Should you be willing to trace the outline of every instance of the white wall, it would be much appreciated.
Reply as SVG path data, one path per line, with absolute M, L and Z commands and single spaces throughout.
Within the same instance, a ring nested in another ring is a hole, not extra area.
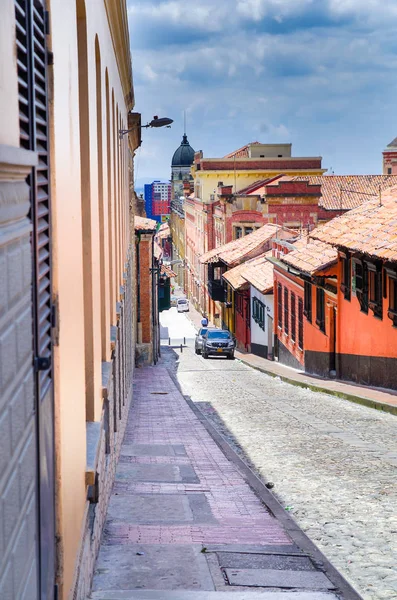
M 273 294 L 264 295 L 258 291 L 255 287 L 251 286 L 250 290 L 251 302 L 251 344 L 256 344 L 264 346 L 267 346 L 268 340 L 268 333 L 267 329 L 268 325 L 267 318 L 265 318 L 265 331 L 262 330 L 257 323 L 253 320 L 253 302 L 255 297 L 265 305 L 265 313 L 274 319 L 273 302 Z

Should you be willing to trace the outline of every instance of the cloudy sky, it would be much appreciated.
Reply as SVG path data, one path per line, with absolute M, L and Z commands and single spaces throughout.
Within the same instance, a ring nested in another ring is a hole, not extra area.
M 323 166 L 339 174 L 375 174 L 381 172 L 381 151 L 397 134 L 397 0 L 127 0 L 128 6 L 136 102 L 136 108 L 146 123 L 154 114 L 175 119 L 171 129 L 143 130 L 143 144 L 136 159 L 137 183 L 155 178 L 169 179 L 172 154 L 179 145 L 183 132 L 183 114 L 186 109 L 188 139 L 195 150 L 201 149 L 208 158 L 222 156 L 251 141 L 267 143 L 292 142 L 294 156 L 323 156 Z

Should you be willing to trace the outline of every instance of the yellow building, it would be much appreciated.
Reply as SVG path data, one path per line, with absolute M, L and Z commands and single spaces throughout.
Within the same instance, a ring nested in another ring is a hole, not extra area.
M 233 210 L 229 204 L 232 197 L 256 182 L 265 180 L 269 181 L 281 175 L 291 176 L 322 175 L 325 170 L 321 167 L 322 157 L 292 157 L 292 144 L 262 144 L 254 141 L 222 158 L 205 158 L 202 151 L 195 153 L 193 165 L 191 171 L 193 177 L 194 191 L 185 202 L 185 254 L 186 258 L 185 277 L 185 286 L 188 294 L 192 301 L 201 311 L 210 312 L 210 299 L 199 256 L 231 240 L 251 232 L 270 220 L 265 218 L 267 207 L 260 205 L 258 210 L 256 198 L 240 199 L 238 210 Z M 221 311 L 217 310 L 214 319 L 217 324 L 221 323 Z
M 130 241 L 130 180 L 131 158 L 140 138 L 139 116 L 129 115 L 134 105 L 126 0 L 52 0 L 46 7 L 43 0 L 5 0 L 0 5 L 0 263 L 2 285 L 0 293 L 0 498 L 0 529 L 0 598 L 27 599 L 54 598 L 56 586 L 59 598 L 84 599 L 89 589 L 130 399 L 135 332 L 132 303 L 134 272 Z M 133 127 L 132 134 L 120 136 L 119 131 Z

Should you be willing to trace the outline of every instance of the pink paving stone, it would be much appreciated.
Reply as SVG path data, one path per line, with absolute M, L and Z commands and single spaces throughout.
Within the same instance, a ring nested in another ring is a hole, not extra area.
M 135 465 L 153 464 L 192 465 L 200 483 L 138 482 L 132 480 L 115 481 L 113 494 L 131 498 L 134 494 L 181 495 L 200 493 L 205 495 L 212 513 L 218 523 L 197 525 L 189 523 L 173 525 L 155 524 L 145 525 L 126 520 L 106 522 L 103 544 L 107 545 L 136 543 L 145 544 L 199 544 L 222 543 L 254 544 L 261 546 L 277 544 L 291 544 L 290 540 L 280 525 L 266 509 L 243 479 L 234 465 L 229 462 L 180 394 L 165 368 L 157 366 L 155 371 L 151 368 L 140 369 L 136 373 L 134 401 L 131 408 L 124 441 L 124 445 L 137 444 L 161 444 L 184 445 L 187 456 L 129 456 L 127 447 L 121 459 L 124 468 Z M 167 391 L 169 395 L 161 396 L 150 392 Z

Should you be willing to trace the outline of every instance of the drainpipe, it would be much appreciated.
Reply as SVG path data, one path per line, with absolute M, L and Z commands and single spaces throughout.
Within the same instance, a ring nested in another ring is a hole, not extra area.
M 140 247 L 141 235 L 142 234 L 138 233 L 137 238 L 138 238 L 138 242 L 136 245 L 136 258 L 137 280 L 137 322 L 140 323 L 141 317 L 141 308 L 140 285 Z
M 155 366 L 157 364 L 158 356 L 158 326 L 157 303 L 157 269 L 155 268 L 154 247 L 154 234 L 152 240 L 152 267 L 151 271 L 152 279 L 152 331 L 153 361 Z

